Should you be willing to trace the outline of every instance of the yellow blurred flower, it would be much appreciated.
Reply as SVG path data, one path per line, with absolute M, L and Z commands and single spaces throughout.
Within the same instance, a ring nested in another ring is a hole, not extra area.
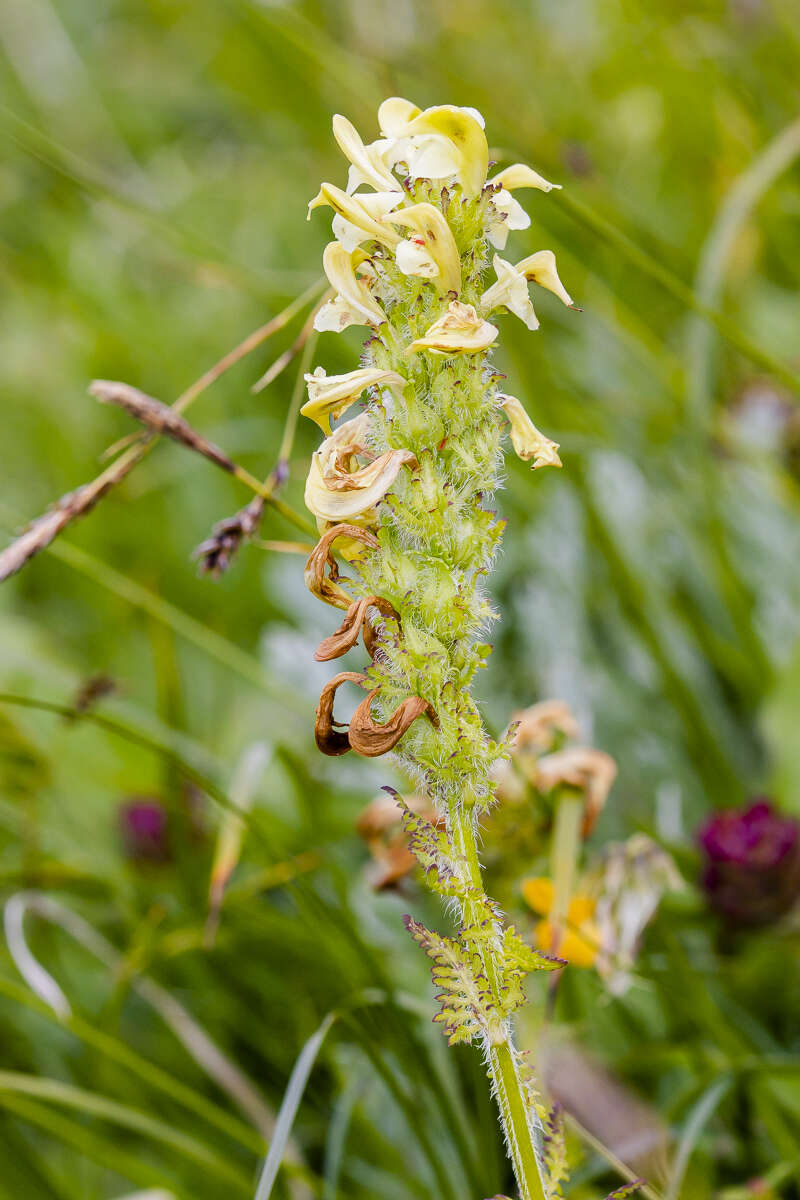
M 600 946 L 600 931 L 594 919 L 595 911 L 595 902 L 592 898 L 578 894 L 573 897 L 568 908 L 565 927 L 559 938 L 550 919 L 554 898 L 554 887 L 552 881 L 545 877 L 530 877 L 522 881 L 521 888 L 523 897 L 531 909 L 545 918 L 536 925 L 535 938 L 540 949 L 566 959 L 571 965 L 589 967 L 594 965 Z

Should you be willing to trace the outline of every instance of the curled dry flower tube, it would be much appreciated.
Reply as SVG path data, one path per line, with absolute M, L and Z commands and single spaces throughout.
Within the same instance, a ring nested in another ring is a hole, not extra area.
M 489 152 L 481 116 L 473 109 L 440 104 L 425 110 L 397 96 L 382 103 L 377 117 L 381 136 L 367 144 L 345 116 L 333 117 L 334 137 L 350 165 L 346 187 L 324 181 L 309 209 L 332 208 L 334 240 L 324 249 L 323 266 L 334 295 L 315 315 L 316 330 L 337 332 L 358 324 L 368 331 L 361 362 L 345 375 L 329 376 L 320 367 L 306 377 L 309 399 L 303 410 L 327 435 L 310 464 L 305 496 L 322 536 L 306 566 L 309 590 L 346 614 L 338 629 L 323 641 L 316 656 L 327 662 L 354 646 L 361 631 L 370 661 L 363 670 L 340 672 L 322 689 L 314 734 L 323 754 L 377 757 L 391 751 L 439 818 L 435 822 L 399 802 L 410 850 L 424 868 L 429 886 L 446 897 L 460 919 L 457 934 L 445 937 L 407 917 L 408 931 L 431 959 L 442 1009 L 435 1018 L 451 1042 L 476 1042 L 483 1050 L 521 1200 L 543 1200 L 553 1194 L 546 1158 L 546 1111 L 538 1097 L 531 1069 L 514 1044 L 513 1012 L 524 1003 L 523 978 L 564 964 L 526 944 L 484 891 L 477 847 L 478 822 L 494 801 L 493 772 L 510 748 L 489 738 L 469 687 L 490 650 L 481 637 L 495 616 L 484 589 L 504 525 L 483 501 L 499 487 L 502 436 L 509 429 L 514 449 L 535 468 L 560 465 L 556 444 L 538 431 L 519 400 L 500 392 L 489 356 L 505 314 L 517 314 L 531 330 L 539 325 L 528 293 L 531 281 L 573 305 L 557 274 L 553 253 L 545 249 L 514 264 L 494 256 L 495 283 L 486 278 L 492 248 L 503 249 L 510 229 L 525 228 L 530 222 L 512 192 L 525 187 L 547 192 L 554 186 L 527 165 L 514 164 L 488 180 Z M 343 685 L 362 687 L 367 692 L 347 726 L 334 718 L 334 699 Z M 347 560 L 348 579 L 339 576 L 338 557 Z

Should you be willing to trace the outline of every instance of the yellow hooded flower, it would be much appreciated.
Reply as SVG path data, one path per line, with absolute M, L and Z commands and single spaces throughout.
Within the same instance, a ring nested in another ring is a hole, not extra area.
M 553 292 L 568 306 L 574 307 L 573 302 L 561 283 L 556 270 L 553 251 L 545 250 L 536 253 L 513 265 L 496 254 L 492 261 L 498 280 L 482 294 L 480 303 L 483 311 L 489 313 L 499 308 L 504 308 L 521 319 L 529 329 L 536 330 L 539 325 L 528 290 L 528 282 L 533 281 Z
M 481 318 L 473 306 L 453 299 L 444 314 L 431 325 L 422 337 L 415 340 L 406 348 L 405 353 L 410 354 L 424 350 L 443 355 L 453 355 L 459 353 L 475 353 L 488 349 L 495 341 L 498 335 L 498 328 Z
M 445 179 L 455 175 L 467 196 L 477 196 L 484 186 L 488 169 L 488 148 L 482 116 L 475 109 L 448 105 L 434 106 L 423 111 L 408 101 L 395 97 L 384 102 L 379 109 L 379 122 L 382 132 L 397 143 L 392 155 L 399 158 L 401 154 L 411 176 L 416 178 Z
M 530 217 L 516 199 L 511 195 L 512 191 L 521 188 L 534 188 L 547 192 L 560 186 L 549 182 L 531 168 L 523 164 L 515 164 L 500 172 L 488 181 L 489 185 L 499 188 L 492 196 L 488 222 L 486 229 L 488 239 L 495 248 L 501 250 L 505 248 L 509 231 L 527 229 L 531 223 Z
M 328 376 L 323 367 L 318 367 L 313 374 L 305 374 L 309 399 L 301 408 L 301 413 L 317 423 L 325 434 L 331 434 L 330 419 L 339 417 L 358 399 L 366 388 L 378 384 L 402 391 L 407 381 L 396 372 L 373 368 L 358 369 L 345 374 Z
M 412 236 L 399 244 L 396 253 L 397 265 L 404 274 L 412 274 L 434 279 L 441 292 L 459 292 L 461 284 L 461 268 L 459 252 L 451 230 L 441 211 L 429 203 L 419 203 L 390 214 L 388 219 L 391 223 L 409 228 L 413 231 Z
M 536 428 L 519 399 L 507 394 L 499 393 L 497 398 L 510 422 L 510 435 L 514 449 L 520 458 L 526 461 L 533 459 L 533 469 L 548 466 L 562 467 L 562 463 L 558 455 L 559 444 L 549 439 Z
M 328 244 L 323 255 L 323 267 L 330 283 L 337 294 L 334 299 L 322 306 L 315 317 L 314 328 L 319 331 L 333 330 L 337 332 L 353 324 L 378 326 L 386 321 L 385 314 L 370 292 L 365 282 L 356 276 L 354 265 L 354 255 L 347 251 L 337 240 Z
M 365 146 L 354 126 L 343 116 L 338 114 L 333 117 L 332 125 L 334 136 L 340 148 L 351 164 L 348 179 L 348 192 L 353 192 L 363 184 L 373 187 L 376 191 L 390 191 L 402 193 L 402 187 L 391 171 L 383 155 L 392 150 L 392 141 L 382 140 Z
M 403 197 L 394 191 L 352 196 L 330 183 L 323 183 L 317 196 L 309 202 L 307 220 L 311 218 L 312 209 L 328 204 L 334 211 L 333 232 L 345 249 L 351 253 L 362 241 L 375 240 L 393 249 L 401 238 L 389 225 L 381 222 L 380 218 L 386 216 Z
M 521 886 L 522 896 L 533 911 L 544 917 L 535 928 L 535 938 L 540 949 L 566 959 L 571 965 L 590 967 L 595 963 L 600 947 L 600 931 L 594 920 L 595 902 L 589 896 L 575 895 L 570 902 L 566 920 L 566 926 L 559 937 L 549 918 L 554 903 L 554 887 L 551 879 L 540 877 L 524 879 Z
M 320 521 L 350 521 L 356 518 L 367 518 L 390 489 L 403 465 L 416 465 L 416 457 L 408 450 L 389 450 L 364 466 L 358 464 L 358 455 L 366 455 L 366 440 L 368 428 L 368 415 L 364 413 L 338 427 L 313 456 L 305 490 L 305 503 L 310 512 Z

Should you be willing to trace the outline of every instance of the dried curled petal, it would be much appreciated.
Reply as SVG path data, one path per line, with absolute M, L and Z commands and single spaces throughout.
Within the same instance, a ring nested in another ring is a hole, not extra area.
M 322 536 L 306 562 L 304 573 L 305 584 L 309 591 L 327 603 L 343 609 L 348 609 L 353 602 L 352 598 L 339 584 L 338 566 L 331 550 L 332 544 L 337 538 L 344 537 L 358 541 L 372 549 L 377 549 L 379 544 L 377 538 L 368 530 L 356 525 L 348 524 L 337 524 L 328 529 Z M 325 574 L 326 564 L 330 570 Z
M 369 650 L 368 638 L 374 647 L 374 632 L 367 619 L 367 609 L 374 606 L 385 616 L 393 618 L 399 622 L 399 616 L 391 603 L 380 596 L 370 595 L 353 602 L 349 607 L 342 623 L 336 631 L 321 642 L 314 656 L 317 661 L 328 661 L 340 657 L 355 645 L 360 631 L 364 626 L 364 640 Z M 366 632 L 369 627 L 370 635 Z
M 339 687 L 346 682 L 362 684 L 367 677 L 361 673 L 355 672 L 341 672 L 326 684 L 321 693 L 319 703 L 316 710 L 315 729 L 315 740 L 320 751 L 327 756 L 340 756 L 352 749 L 347 731 L 335 728 L 338 723 L 334 720 L 333 711 L 335 695 Z
M 349 745 L 360 755 L 366 757 L 378 757 L 392 750 L 416 719 L 425 714 L 434 726 L 438 728 L 438 718 L 432 706 L 420 696 L 413 696 L 405 698 L 387 721 L 382 724 L 375 722 L 371 714 L 371 706 L 380 689 L 374 689 L 368 694 L 355 711 L 351 720 L 349 732 Z
M 515 713 L 511 721 L 517 726 L 513 742 L 512 754 L 528 749 L 541 753 L 550 749 L 556 736 L 560 733 L 569 738 L 577 738 L 579 731 L 576 720 L 568 704 L 564 700 L 553 699 L 540 702 Z
M 593 829 L 617 774 L 617 767 L 610 755 L 597 749 L 585 747 L 572 747 L 538 759 L 536 784 L 541 791 L 548 791 L 559 785 L 567 785 L 584 791 L 585 797 L 583 836 L 588 837 Z

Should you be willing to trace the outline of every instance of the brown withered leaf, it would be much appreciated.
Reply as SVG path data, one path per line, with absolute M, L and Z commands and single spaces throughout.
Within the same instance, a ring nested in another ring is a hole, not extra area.
M 218 447 L 199 434 L 175 409 L 129 385 L 119 381 L 94 380 L 89 387 L 89 393 L 103 403 L 116 405 L 126 411 L 152 431 L 167 436 L 196 451 L 228 472 L 233 473 L 236 469 L 232 460 Z
M 323 533 L 305 565 L 304 578 L 307 589 L 327 603 L 343 609 L 348 609 L 353 602 L 352 598 L 338 583 L 339 577 L 338 566 L 331 550 L 333 542 L 339 537 L 347 537 L 360 541 L 374 550 L 379 544 L 376 537 L 369 531 L 353 524 L 337 524 Z M 328 574 L 324 573 L 328 566 Z
M 348 732 L 334 728 L 339 723 L 334 720 L 333 711 L 336 691 L 345 682 L 362 684 L 367 676 L 357 672 L 342 672 L 337 675 L 324 686 L 316 711 L 315 730 L 315 740 L 320 751 L 328 756 L 341 756 L 351 749 Z
M 200 560 L 199 570 L 216 578 L 227 570 L 243 542 L 249 538 L 258 530 L 265 507 L 265 498 L 257 495 L 250 503 L 232 516 L 221 521 L 214 526 L 211 532 L 211 536 L 198 546 L 191 556 Z
M 366 615 L 368 608 L 375 607 L 384 617 L 391 617 L 399 622 L 399 616 L 390 602 L 379 596 L 371 595 L 354 602 L 349 608 L 341 625 L 336 631 L 321 642 L 314 656 L 317 661 L 327 661 L 340 657 L 356 644 L 363 625 L 365 646 L 371 652 L 375 645 L 375 632 Z
M 438 728 L 438 718 L 432 706 L 420 696 L 411 696 L 404 699 L 387 721 L 382 724 L 375 722 L 371 714 L 371 705 L 380 689 L 374 689 L 364 699 L 353 714 L 349 730 L 349 745 L 360 755 L 366 757 L 377 757 L 389 752 L 398 742 L 416 719 L 425 714 L 434 726 Z

